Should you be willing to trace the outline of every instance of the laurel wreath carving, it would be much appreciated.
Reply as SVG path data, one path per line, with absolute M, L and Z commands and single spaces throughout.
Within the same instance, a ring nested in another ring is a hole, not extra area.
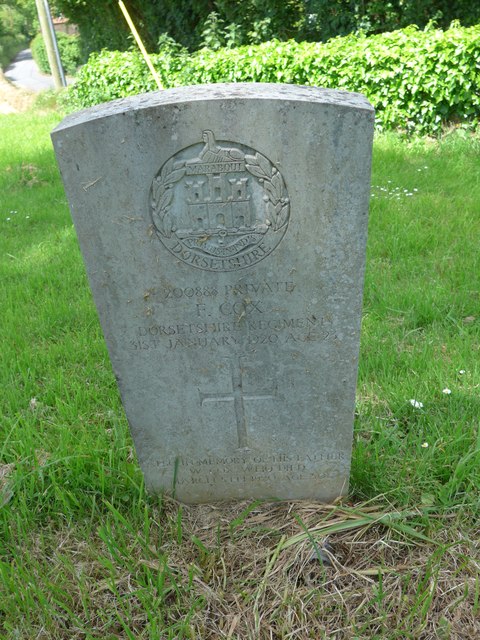
M 152 198 L 151 200 L 153 221 L 158 232 L 165 237 L 170 238 L 173 232 L 174 227 L 174 223 L 170 213 L 174 193 L 173 186 L 184 176 L 186 171 L 185 162 L 177 163 L 174 164 L 173 157 L 162 167 L 161 171 L 154 180 L 152 187 Z
M 289 212 L 289 200 L 283 178 L 280 173 L 267 158 L 258 152 L 253 155 L 245 155 L 245 166 L 248 172 L 257 178 L 262 185 L 265 193 L 267 216 L 273 231 L 278 231 L 288 222 Z M 160 172 L 153 181 L 151 198 L 153 223 L 160 234 L 169 239 L 174 231 L 174 220 L 170 214 L 174 193 L 173 187 L 186 173 L 185 161 L 175 163 L 172 157 L 162 168 Z
M 267 196 L 267 216 L 274 231 L 281 229 L 288 222 L 289 214 L 289 199 L 287 195 L 286 188 L 283 178 L 280 173 L 267 158 L 258 152 L 253 155 L 245 155 L 245 163 L 246 168 L 253 176 L 257 177 L 262 184 Z

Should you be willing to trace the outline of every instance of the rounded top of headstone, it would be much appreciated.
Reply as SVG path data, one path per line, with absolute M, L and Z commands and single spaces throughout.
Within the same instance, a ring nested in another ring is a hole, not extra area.
M 195 101 L 256 99 L 261 100 L 279 100 L 287 102 L 307 102 L 329 104 L 347 108 L 359 109 L 371 112 L 373 118 L 374 108 L 363 94 L 318 87 L 285 84 L 263 83 L 219 83 L 217 84 L 186 86 L 146 93 L 101 104 L 69 115 L 54 129 L 53 134 L 63 129 L 72 127 L 109 116 L 118 115 L 127 112 L 140 111 L 170 104 L 190 103 Z

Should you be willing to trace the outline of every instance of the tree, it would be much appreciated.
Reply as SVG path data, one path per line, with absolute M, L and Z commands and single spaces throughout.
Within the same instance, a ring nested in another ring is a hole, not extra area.
M 140 0 L 124 0 L 127 8 L 147 48 L 151 51 L 157 50 L 159 39 L 167 36 L 191 50 L 207 45 L 215 47 L 227 45 L 233 46 L 272 39 L 320 40 L 324 41 L 334 36 L 360 30 L 370 33 L 380 33 L 412 24 L 424 27 L 430 19 L 435 19 L 441 27 L 447 27 L 453 19 L 460 19 L 464 25 L 474 24 L 480 20 L 480 3 L 468 0 L 368 0 L 249 0 Z M 86 51 L 99 50 L 103 48 L 125 50 L 131 46 L 132 39 L 116 0 L 55 0 L 55 7 L 79 27 Z M 32 0 L 20 0 L 28 5 Z

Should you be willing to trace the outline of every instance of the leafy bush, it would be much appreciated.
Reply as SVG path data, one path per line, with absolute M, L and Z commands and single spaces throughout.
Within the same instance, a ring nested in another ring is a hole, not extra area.
M 0 35 L 0 69 L 4 69 L 11 62 L 18 52 L 24 48 L 27 42 L 25 37 L 20 35 L 15 37 L 10 35 Z
M 453 25 L 447 32 L 432 28 L 421 31 L 414 27 L 375 36 L 350 35 L 333 39 L 326 43 L 269 42 L 260 45 L 213 51 L 204 48 L 191 56 L 183 52 L 174 56 L 166 50 L 152 59 L 165 88 L 190 84 L 205 84 L 223 82 L 260 82 L 287 83 L 325 87 L 364 93 L 376 109 L 376 122 L 379 129 L 399 128 L 411 132 L 433 134 L 450 122 L 464 123 L 469 127 L 477 126 L 480 113 L 480 25 L 468 28 Z M 107 101 L 154 90 L 156 86 L 143 59 L 135 52 L 103 52 L 93 55 L 79 73 L 77 81 L 66 93 L 67 109 L 72 110 L 87 107 Z
M 27 40 L 25 35 L 26 25 L 26 18 L 18 8 L 10 4 L 0 2 L 0 69 L 5 68 L 20 50 L 26 46 Z
M 0 35 L 14 35 L 23 33 L 24 22 L 24 18 L 21 13 L 13 6 L 4 3 L 0 3 Z
M 20 34 L 30 39 L 38 30 L 38 17 L 36 7 L 35 0 L 0 0 L 0 35 L 4 35 L 7 33 L 10 35 L 16 35 Z
M 56 35 L 60 56 L 65 73 L 70 74 L 74 74 L 79 66 L 84 60 L 81 53 L 80 40 L 78 36 L 61 33 L 56 33 Z M 31 44 L 32 55 L 38 66 L 43 73 L 50 73 L 50 68 L 46 49 L 42 35 L 38 34 L 33 40 Z

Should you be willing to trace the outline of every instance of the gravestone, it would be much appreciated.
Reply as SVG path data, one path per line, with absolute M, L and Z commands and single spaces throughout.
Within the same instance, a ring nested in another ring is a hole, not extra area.
M 310 87 L 258 84 L 227 84 L 173 89 L 117 101 L 68 116 L 51 134 L 98 312 L 147 487 L 190 503 L 239 498 L 312 499 L 329 502 L 348 491 L 366 240 L 374 110 L 362 95 Z

